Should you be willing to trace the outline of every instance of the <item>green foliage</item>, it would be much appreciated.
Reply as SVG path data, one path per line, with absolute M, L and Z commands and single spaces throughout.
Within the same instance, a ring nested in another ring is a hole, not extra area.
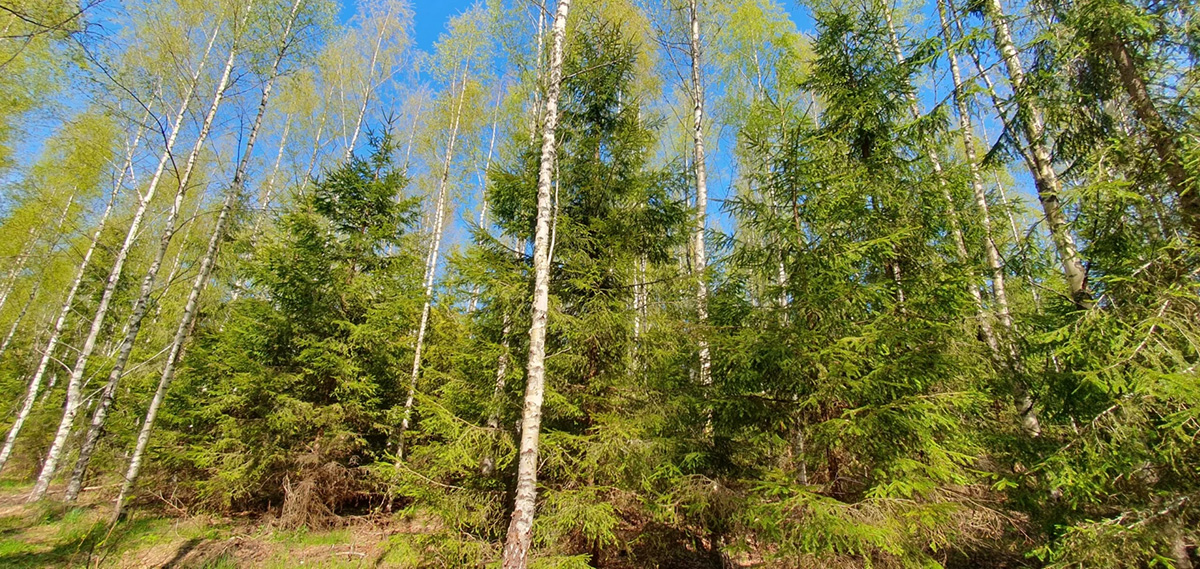
M 1200 291 L 1195 230 L 1185 206 L 1200 176 L 1198 9 L 1179 1 L 1067 0 L 1020 4 L 1008 20 L 1027 68 L 1026 87 L 1013 91 L 990 4 L 945 2 L 950 37 L 933 37 L 929 5 L 806 1 L 812 26 L 776 1 L 698 2 L 710 203 L 705 231 L 709 266 L 696 268 L 689 3 L 576 2 L 568 26 L 552 192 L 550 294 L 532 567 L 693 567 L 735 563 L 771 567 L 1167 567 L 1195 558 L 1200 496 Z M 271 514 L 283 530 L 269 538 L 274 545 L 325 548 L 358 538 L 353 529 L 323 532 L 361 514 L 395 529 L 380 548 L 379 564 L 414 568 L 494 566 L 506 537 L 517 465 L 533 277 L 532 258 L 548 45 L 532 4 L 484 2 L 454 18 L 430 55 L 408 55 L 412 10 L 404 1 L 365 2 L 345 27 L 333 2 L 303 2 L 282 62 L 284 103 L 273 101 L 243 183 L 260 191 L 234 218 L 247 229 L 223 248 L 148 456 L 153 487 L 179 511 Z M 243 26 L 237 2 L 137 2 L 89 13 L 57 30 L 36 27 L 76 6 L 37 0 L 1 11 L 0 97 L 0 288 L 8 296 L 0 322 L 16 338 L 0 360 L 0 391 L 22 394 L 104 195 L 119 183 L 118 205 L 69 311 L 55 365 L 77 353 L 171 122 L 185 92 L 196 91 L 160 183 L 172 185 L 197 112 L 235 41 L 242 51 L 230 100 L 254 104 L 291 13 L 291 1 L 258 2 Z M 187 294 L 163 279 L 92 468 L 103 478 L 123 465 Z M 0 565 L 66 564 L 104 537 L 91 513 L 55 507 L 0 521 Z M 197 212 L 169 248 L 172 280 L 191 281 L 215 221 L 213 195 L 245 143 L 230 129 L 201 150 L 184 210 Z M 1018 169 L 1053 167 L 1068 231 L 1082 258 L 1093 305 L 1063 295 L 1061 259 Z M 169 194 L 159 189 L 135 242 L 85 378 L 106 376 L 113 344 L 155 247 Z M 38 468 L 63 404 L 58 384 L 37 401 L 1 485 L 16 488 Z M 965 70 L 961 94 L 988 155 L 971 165 L 943 98 L 951 46 Z M 390 113 L 366 155 L 353 155 L 352 128 L 407 96 L 404 129 Z M 445 186 L 447 268 L 430 262 L 431 190 Z M 113 543 L 165 544 L 166 522 L 139 518 L 113 533 Z M 123 22 L 109 43 L 82 39 L 91 15 Z M 417 330 L 427 299 L 430 309 L 411 408 L 407 403 Z M 1041 435 L 1023 431 L 1013 392 L 1030 395 Z M 118 170 L 137 119 L 149 125 L 128 174 Z M 231 128 L 244 108 L 228 104 L 214 128 Z M 996 246 L 1006 299 L 983 245 Z M 700 345 L 711 349 L 711 382 L 700 371 Z M 212 29 L 218 40 L 190 84 Z M 1051 164 L 1039 164 L 1030 142 L 1047 146 Z M 241 562 L 235 554 L 205 560 L 215 568 Z M 434 286 L 428 296 L 421 269 L 431 263 Z M 281 553 L 267 562 L 283 568 L 296 560 Z M 982 173 L 981 198 L 969 185 Z
M 195 473 L 195 490 L 202 501 L 219 508 L 281 501 L 305 483 L 350 484 L 346 496 L 322 496 L 321 500 L 351 501 L 361 475 L 340 473 L 335 467 L 354 469 L 385 456 L 392 428 L 389 411 L 402 396 L 397 378 L 406 348 L 400 341 L 411 326 L 419 289 L 406 228 L 413 218 L 413 200 L 400 199 L 406 180 L 391 164 L 391 137 L 372 138 L 373 152 L 369 159 L 356 158 L 327 174 L 280 217 L 277 232 L 264 237 L 243 269 L 250 280 L 247 295 L 229 307 L 226 319 L 201 332 L 186 361 L 169 423 L 180 452 L 166 462 Z

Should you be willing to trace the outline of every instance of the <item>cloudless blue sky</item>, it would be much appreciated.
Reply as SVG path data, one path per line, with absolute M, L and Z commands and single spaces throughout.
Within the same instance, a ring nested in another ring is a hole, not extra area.
M 419 49 L 427 51 L 431 49 L 438 36 L 445 31 L 445 24 L 450 17 L 464 11 L 478 0 L 413 0 L 415 36 L 416 45 Z M 792 16 L 794 21 L 803 29 L 807 17 L 801 17 L 804 11 L 795 0 L 784 0 L 780 2 Z M 342 19 L 347 20 L 354 15 L 358 4 L 352 0 L 347 0 L 343 6 Z

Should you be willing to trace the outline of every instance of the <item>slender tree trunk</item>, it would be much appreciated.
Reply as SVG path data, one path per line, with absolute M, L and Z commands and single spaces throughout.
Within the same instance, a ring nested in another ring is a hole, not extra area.
M 254 216 L 253 224 L 249 236 L 250 247 L 253 251 L 260 236 L 262 225 L 266 219 L 272 199 L 278 172 L 280 168 L 290 129 L 292 115 L 288 115 L 281 137 L 275 161 L 259 198 L 259 207 Z M 237 281 L 231 293 L 231 302 L 239 299 L 246 287 L 246 279 L 242 278 Z
M 327 118 L 327 114 L 323 112 L 319 124 L 317 132 L 314 138 L 312 154 L 305 176 L 304 183 L 311 179 L 317 164 L 321 148 L 320 143 L 326 122 Z
M 977 281 L 978 277 L 970 266 L 972 261 L 966 245 L 959 215 L 944 172 L 938 153 L 932 145 L 927 145 L 926 152 L 931 162 L 932 167 L 947 208 L 947 214 L 958 260 L 963 266 L 969 292 L 976 308 L 976 317 L 980 335 L 988 349 L 992 361 L 998 366 L 1007 366 L 1007 361 L 985 306 Z M 893 23 L 891 9 L 885 6 L 884 13 L 889 29 L 891 43 L 896 61 L 901 64 L 905 61 Z M 910 92 L 907 95 L 911 114 L 915 119 L 921 114 L 915 95 Z
M 556 156 L 556 133 L 566 31 L 570 0 L 558 0 L 553 25 L 553 43 L 546 92 L 538 182 L 537 212 L 533 266 L 535 279 L 531 315 L 530 340 L 516 488 L 513 511 L 507 532 L 502 558 L 502 569 L 524 569 L 527 565 L 536 504 L 539 440 L 545 385 L 545 339 L 547 322 L 550 273 L 550 232 L 552 175 Z
M 28 311 L 29 308 L 33 303 L 40 289 L 40 281 L 43 279 L 39 279 L 39 283 L 32 288 L 26 302 L 22 307 L 9 330 L 0 344 L 0 359 L 5 354 L 20 325 Z
M 40 500 L 45 494 L 56 470 L 76 415 L 82 402 L 82 381 L 86 365 L 92 354 L 129 252 L 136 238 L 146 211 L 158 186 L 184 119 L 184 115 L 195 89 L 201 71 L 217 35 L 219 24 L 214 29 L 208 45 L 187 89 L 154 175 L 146 192 L 139 201 L 125 239 L 114 260 L 113 266 L 105 286 L 88 334 L 78 355 L 67 385 L 67 395 L 62 419 L 49 449 L 40 474 L 29 496 L 29 502 Z
M 1023 369 L 1015 342 L 1014 327 L 1007 299 L 1004 271 L 994 239 L 989 207 L 978 163 L 973 128 L 956 53 L 953 48 L 953 37 L 948 20 L 948 12 L 945 0 L 938 0 L 939 17 L 947 49 L 954 89 L 954 98 L 974 195 L 982 227 L 986 261 L 992 273 L 992 285 L 998 319 L 1006 335 L 1003 342 L 1010 360 L 1008 367 L 1015 374 L 1015 403 L 1023 430 L 1030 436 L 1041 436 L 1040 422 L 1030 394 L 1020 373 Z
M 998 175 L 995 175 L 995 182 L 998 194 L 1004 207 L 1005 213 L 1008 220 L 1013 242 L 1024 252 L 1024 248 L 1021 244 L 1023 240 L 1011 205 L 1007 197 L 1004 185 L 1000 180 Z M 1035 306 L 1039 313 L 1041 312 L 1041 301 L 1040 296 L 1036 287 L 1031 287 L 1031 291 Z M 1023 252 L 1021 257 L 1026 258 Z
M 424 100 L 420 100 L 416 109 L 410 129 L 408 140 L 406 145 L 405 158 L 403 165 L 403 172 L 407 175 L 410 163 L 412 150 L 414 143 L 416 130 L 418 126 Z
M 1146 128 L 1156 154 L 1162 164 L 1170 188 L 1177 196 L 1180 210 L 1190 227 L 1190 232 L 1194 239 L 1200 238 L 1200 190 L 1195 183 L 1190 184 L 1178 147 L 1179 134 L 1165 122 L 1155 105 L 1125 41 L 1115 32 L 1107 43 L 1113 60 L 1116 64 L 1121 83 L 1130 99 L 1136 116 Z
M 351 136 L 347 144 L 343 158 L 343 162 L 347 162 L 351 157 L 364 120 L 369 103 L 370 96 L 374 89 L 374 78 L 375 70 L 387 26 L 385 25 L 380 25 L 379 33 L 376 39 L 365 82 L 362 101 Z
M 190 240 L 191 232 L 196 227 L 196 222 L 204 205 L 203 199 L 198 198 L 191 216 L 182 220 L 179 224 L 186 224 L 187 227 L 179 242 L 179 246 L 173 259 L 171 268 L 163 282 L 161 297 L 164 296 L 174 282 L 183 263 L 183 258 Z M 155 311 L 152 321 L 152 326 L 157 324 L 161 315 L 163 305 L 159 301 L 155 306 Z
M 83 478 L 115 396 L 116 388 L 124 372 L 136 343 L 145 316 L 158 274 L 177 229 L 177 221 L 195 165 L 206 140 L 221 103 L 236 60 L 237 51 L 236 46 L 230 51 L 212 101 L 202 123 L 200 132 L 187 159 L 184 169 L 178 180 L 177 190 L 154 258 L 144 277 L 139 293 L 126 324 L 124 337 L 118 349 L 118 354 L 94 411 L 88 431 L 83 442 L 64 497 L 65 502 L 73 502 L 81 489 Z M 170 286 L 169 280 L 164 286 Z
M 30 379 L 25 399 L 9 431 L 3 448 L 0 452 L 0 471 L 4 467 L 14 447 L 16 438 L 31 412 L 40 391 L 41 382 L 51 361 L 67 319 L 70 314 L 76 296 L 93 254 L 97 247 L 110 214 L 115 204 L 117 196 L 132 165 L 132 160 L 144 129 L 140 126 L 127 151 L 125 162 L 110 194 L 109 199 L 98 222 L 88 248 L 85 252 L 53 326 L 38 365 Z M 47 390 L 53 387 L 55 374 Z
M 252 231 L 252 237 L 257 236 L 272 201 L 276 184 L 277 175 L 280 168 L 290 130 L 291 122 L 291 115 L 288 115 L 280 140 L 276 157 L 271 172 L 266 181 L 262 194 L 259 198 L 259 207 L 255 217 L 254 225 Z
M 1012 37 L 1000 0 L 987 0 L 985 11 L 993 26 L 995 43 L 1008 71 L 1015 101 L 1022 116 L 1019 122 L 1029 145 L 1030 167 L 1050 233 L 1057 250 L 1071 297 L 1078 306 L 1085 308 L 1093 304 L 1091 293 L 1087 288 L 1087 277 L 1074 240 L 1070 233 L 1060 200 L 1061 183 L 1053 167 L 1051 154 L 1045 139 L 1044 113 L 1027 88 L 1024 70 Z
M 478 224 L 481 229 L 485 227 L 488 212 L 487 189 L 487 173 L 490 169 L 498 128 L 499 112 L 501 91 L 498 87 L 496 101 L 494 107 L 494 113 L 488 150 L 483 168 L 477 175 L 479 184 L 480 210 Z M 473 287 L 467 310 L 469 314 L 474 312 L 478 304 L 480 288 L 477 282 Z
M 134 488 L 158 411 L 174 378 L 177 365 L 181 358 L 185 343 L 195 323 L 200 296 L 206 287 L 217 259 L 217 255 L 233 210 L 244 191 L 245 177 L 258 133 L 269 104 L 274 82 L 278 75 L 280 63 L 285 55 L 289 37 L 301 0 L 296 0 L 292 7 L 291 18 L 282 36 L 269 78 L 265 82 L 255 118 L 247 138 L 246 146 L 227 192 L 199 268 L 188 295 L 180 322 L 170 345 L 160 380 L 143 421 L 132 457 L 116 502 L 112 519 L 113 524 L 120 518 L 125 501 Z M 246 6 L 248 17 L 252 2 Z
M 40 271 L 36 282 L 31 286 L 30 293 L 14 321 L 8 333 L 0 346 L 0 357 L 5 353 L 20 324 L 39 293 L 47 272 L 44 266 Z M 48 248 L 48 254 L 52 254 L 61 239 L 63 226 L 66 220 L 76 195 L 74 191 L 69 197 L 66 205 L 56 224 L 54 233 L 55 238 Z
M 696 216 L 694 224 L 693 269 L 697 275 L 696 294 L 698 320 L 703 327 L 708 321 L 708 291 L 706 279 L 707 266 L 705 234 L 706 230 L 707 180 L 704 135 L 704 89 L 701 72 L 702 62 L 698 0 L 689 0 L 691 75 L 691 92 L 693 107 L 692 136 L 693 140 L 693 164 L 696 192 Z M 706 332 L 701 331 L 698 342 L 699 350 L 699 379 L 702 386 L 711 386 L 711 357 Z
M 18 313 L 4 339 L 0 344 L 0 359 L 5 354 L 30 308 L 36 299 L 46 276 L 47 272 L 43 267 L 37 280 L 31 288 L 26 301 Z
M 427 255 L 424 278 L 424 302 L 417 334 L 409 387 L 398 437 L 397 460 L 403 460 L 405 448 L 404 438 L 410 424 L 423 354 L 423 344 L 431 308 L 434 284 L 441 241 L 443 236 L 449 176 L 453 160 L 463 105 L 467 88 L 468 70 L 464 67 L 458 100 L 449 135 L 442 169 L 438 185 L 435 206 L 433 229 L 429 251 Z

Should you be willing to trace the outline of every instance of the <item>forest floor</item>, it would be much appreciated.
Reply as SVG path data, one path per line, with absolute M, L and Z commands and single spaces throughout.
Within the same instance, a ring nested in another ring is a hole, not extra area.
M 29 484 L 0 483 L 0 568 L 13 569 L 53 567 L 222 569 L 239 567 L 272 568 L 315 567 L 324 568 L 403 567 L 401 559 L 412 552 L 407 542 L 423 533 L 422 527 L 397 517 L 368 517 L 353 519 L 342 528 L 325 531 L 284 530 L 273 527 L 272 520 L 181 515 L 167 510 L 139 509 L 110 532 L 107 522 L 111 512 L 111 501 L 103 490 L 83 493 L 79 506 L 67 509 L 53 502 L 31 505 L 23 503 Z
M 422 559 L 437 528 L 407 512 L 385 515 L 343 517 L 340 528 L 318 531 L 281 529 L 274 516 L 219 517 L 189 514 L 171 505 L 168 500 L 146 501 L 128 510 L 127 518 L 110 531 L 108 524 L 116 485 L 85 489 L 76 506 L 67 508 L 54 499 L 63 491 L 62 485 L 51 486 L 50 499 L 38 504 L 24 503 L 32 484 L 0 479 L 0 569 L 59 568 L 136 569 L 147 568 L 208 569 L 253 568 L 257 569 L 413 567 L 433 561 L 435 566 L 453 567 L 454 561 Z M 692 548 L 676 543 L 670 552 L 657 551 L 639 560 L 614 558 L 605 560 L 602 566 L 623 569 L 638 567 L 693 569 L 710 567 L 708 560 Z M 752 567 L 758 564 L 733 562 L 734 567 Z

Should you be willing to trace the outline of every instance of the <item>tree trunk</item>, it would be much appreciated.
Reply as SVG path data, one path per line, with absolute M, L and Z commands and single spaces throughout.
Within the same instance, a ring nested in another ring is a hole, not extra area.
M 700 325 L 704 326 L 708 319 L 706 269 L 706 239 L 707 178 L 704 139 L 704 91 L 701 73 L 700 25 L 697 0 L 689 0 L 691 74 L 691 92 L 693 107 L 692 136 L 693 140 L 693 165 L 696 190 L 696 217 L 694 223 L 693 270 L 697 276 L 696 291 L 697 315 Z M 699 354 L 699 378 L 701 386 L 711 386 L 711 357 L 706 332 L 701 330 L 698 340 Z M 709 421 L 711 428 L 711 411 Z
M 98 222 L 89 246 L 85 252 L 53 326 L 38 365 L 30 379 L 25 399 L 9 431 L 3 448 L 0 452 L 0 472 L 12 453 L 16 438 L 31 412 L 40 390 L 41 382 L 50 363 L 76 296 L 93 254 L 97 247 L 110 214 L 115 204 L 117 196 L 132 165 L 133 156 L 145 128 L 139 128 L 127 151 L 126 160 L 110 194 L 109 199 Z
M 30 256 L 38 238 L 37 229 L 41 226 L 35 225 L 30 227 L 28 239 L 21 249 L 18 255 L 15 266 L 11 270 L 4 287 L 0 292 L 0 313 L 6 304 L 11 293 L 14 288 L 27 261 Z
M 497 87 L 497 97 L 494 107 L 494 113 L 488 150 L 483 169 L 477 173 L 480 190 L 480 210 L 478 224 L 481 229 L 485 227 L 488 209 L 487 192 L 487 176 L 493 156 L 493 152 L 498 129 L 498 125 L 500 106 L 501 90 Z M 473 286 L 467 309 L 469 315 L 474 312 L 478 304 L 480 287 L 476 282 Z
M 533 264 L 535 280 L 531 314 L 530 340 L 516 488 L 513 511 L 507 532 L 502 558 L 502 569 L 524 569 L 527 564 L 536 504 L 539 443 L 543 399 L 545 394 L 545 339 L 547 322 L 550 272 L 550 232 L 552 175 L 556 156 L 556 133 L 566 31 L 570 0 L 558 0 L 553 25 L 553 43 L 545 101 L 538 183 L 537 214 Z
M 977 159 L 973 127 L 956 54 L 953 48 L 953 38 L 948 21 L 948 12 L 945 0 L 938 0 L 939 18 L 947 49 L 954 89 L 954 98 L 974 195 L 980 218 L 987 264 L 992 273 L 992 287 L 996 305 L 995 311 L 1006 336 L 1003 341 L 1009 359 L 1007 368 L 1018 376 L 1023 368 L 1015 343 L 1014 328 L 1007 298 L 1004 271 L 994 239 L 989 207 Z M 1041 436 L 1040 423 L 1028 389 L 1021 377 L 1014 377 L 1015 403 L 1022 427 L 1028 436 Z
M 67 385 L 67 395 L 62 419 L 49 449 L 40 474 L 28 498 L 30 502 L 40 500 L 48 489 L 76 415 L 82 402 L 82 381 L 86 365 L 92 353 L 130 250 L 135 240 L 146 211 L 158 186 L 183 122 L 185 114 L 205 63 L 217 36 L 219 24 L 214 29 L 208 45 L 187 89 L 154 175 L 145 194 L 141 197 L 123 243 L 116 256 L 87 336 L 77 358 Z
M 94 411 L 90 425 L 82 445 L 64 497 L 65 502 L 73 502 L 81 489 L 84 475 L 115 395 L 116 389 L 134 348 L 146 313 L 157 276 L 177 229 L 177 221 L 196 162 L 209 134 L 211 126 L 221 104 L 235 63 L 237 50 L 231 49 L 211 103 L 202 123 L 200 131 L 178 180 L 177 190 L 155 256 L 144 277 L 139 293 L 126 324 L 124 337 L 118 349 L 118 354 Z M 164 286 L 170 286 L 169 280 Z
M 443 236 L 449 176 L 456 144 L 462 110 L 467 88 L 468 70 L 464 67 L 456 111 L 453 117 L 437 191 L 435 206 L 433 233 L 427 258 L 424 277 L 424 302 L 417 335 L 409 386 L 397 443 L 397 461 L 403 460 L 405 447 L 404 438 L 410 424 L 422 359 L 424 338 L 427 328 L 431 308 L 433 289 L 441 241 Z
M 1051 154 L 1045 139 L 1044 114 L 1027 89 L 1024 70 L 1012 38 L 1008 23 L 999 0 L 987 0 L 986 13 L 993 26 L 995 43 L 1008 71 L 1014 98 L 1023 120 L 1018 120 L 1029 145 L 1030 168 L 1051 236 L 1055 244 L 1072 300 L 1081 308 L 1090 307 L 1093 303 L 1091 293 L 1087 288 L 1087 276 L 1073 238 L 1070 233 L 1060 200 L 1061 183 L 1053 167 Z
M 29 296 L 14 320 L 9 332 L 0 345 L 0 357 L 6 351 L 20 324 L 36 298 L 46 275 L 46 267 L 43 266 L 39 271 L 36 281 L 31 285 Z M 62 227 L 65 222 L 75 198 L 75 192 L 71 192 L 66 205 L 55 226 L 54 237 L 47 250 L 47 255 L 51 254 L 61 240 L 62 232 Z
M 5 353 L 18 328 L 41 289 L 41 285 L 45 278 L 47 271 L 45 265 L 40 269 L 38 277 L 31 287 L 27 300 L 22 306 L 9 331 L 0 345 L 0 357 Z M 54 237 L 47 250 L 47 255 L 51 255 L 60 242 L 63 236 L 62 227 L 66 220 L 76 195 L 74 190 L 67 200 L 66 205 L 55 226 Z
M 374 89 L 373 81 L 379 53 L 382 45 L 384 34 L 387 29 L 387 25 L 380 25 L 379 34 L 376 39 L 364 86 L 363 96 L 363 100 L 358 113 L 354 128 L 347 144 L 343 158 L 343 162 L 347 162 L 351 157 L 364 120 L 369 101 L 370 96 Z
M 270 174 L 267 179 L 259 199 L 259 204 L 251 234 L 251 240 L 255 239 L 258 235 L 274 195 L 277 177 L 281 164 L 290 130 L 292 116 L 288 115 L 280 140 L 276 157 Z
M 317 132 L 314 138 L 312 154 L 308 167 L 306 171 L 305 178 L 301 183 L 307 183 L 312 177 L 313 171 L 315 170 L 321 149 L 320 143 L 327 118 L 327 114 L 323 111 Z
M 1164 121 L 1150 96 L 1145 83 L 1129 51 L 1128 46 L 1120 36 L 1115 34 L 1108 42 L 1108 48 L 1117 66 L 1121 83 L 1130 99 L 1138 120 L 1146 127 L 1155 152 L 1163 166 L 1169 187 L 1176 194 L 1181 212 L 1188 223 L 1194 240 L 1200 237 L 1200 188 L 1190 183 L 1178 149 L 1179 134 Z
M 268 80 L 265 82 L 255 118 L 248 135 L 246 145 L 224 199 L 197 274 L 190 289 L 180 322 L 170 345 L 158 386 L 149 406 L 141 427 L 135 448 L 114 508 L 112 524 L 119 520 L 125 501 L 133 490 L 158 411 L 174 378 L 186 341 L 192 330 L 197 314 L 200 295 L 205 289 L 217 259 L 218 252 L 235 205 L 239 202 L 244 190 L 245 178 L 256 140 L 269 104 L 274 82 L 279 73 L 279 67 L 289 44 L 288 39 L 302 0 L 295 0 L 291 12 L 290 18 L 281 38 Z M 247 19 L 253 4 L 247 3 Z
M 0 344 L 0 359 L 6 352 L 20 325 L 41 289 L 41 285 L 47 272 L 43 270 L 36 283 L 31 288 L 26 303 L 23 304 L 21 309 L 14 320 L 9 332 L 5 335 L 4 339 Z
M 163 282 L 161 297 L 164 296 L 174 282 L 183 263 L 183 258 L 190 240 L 191 233 L 196 225 L 195 220 L 199 217 L 204 204 L 203 199 L 197 199 L 191 216 L 182 220 L 179 224 L 186 224 L 187 228 L 180 240 L 176 254 L 173 259 L 171 268 Z M 161 315 L 163 305 L 159 301 L 155 306 L 155 311 L 152 321 L 152 327 L 157 324 Z

